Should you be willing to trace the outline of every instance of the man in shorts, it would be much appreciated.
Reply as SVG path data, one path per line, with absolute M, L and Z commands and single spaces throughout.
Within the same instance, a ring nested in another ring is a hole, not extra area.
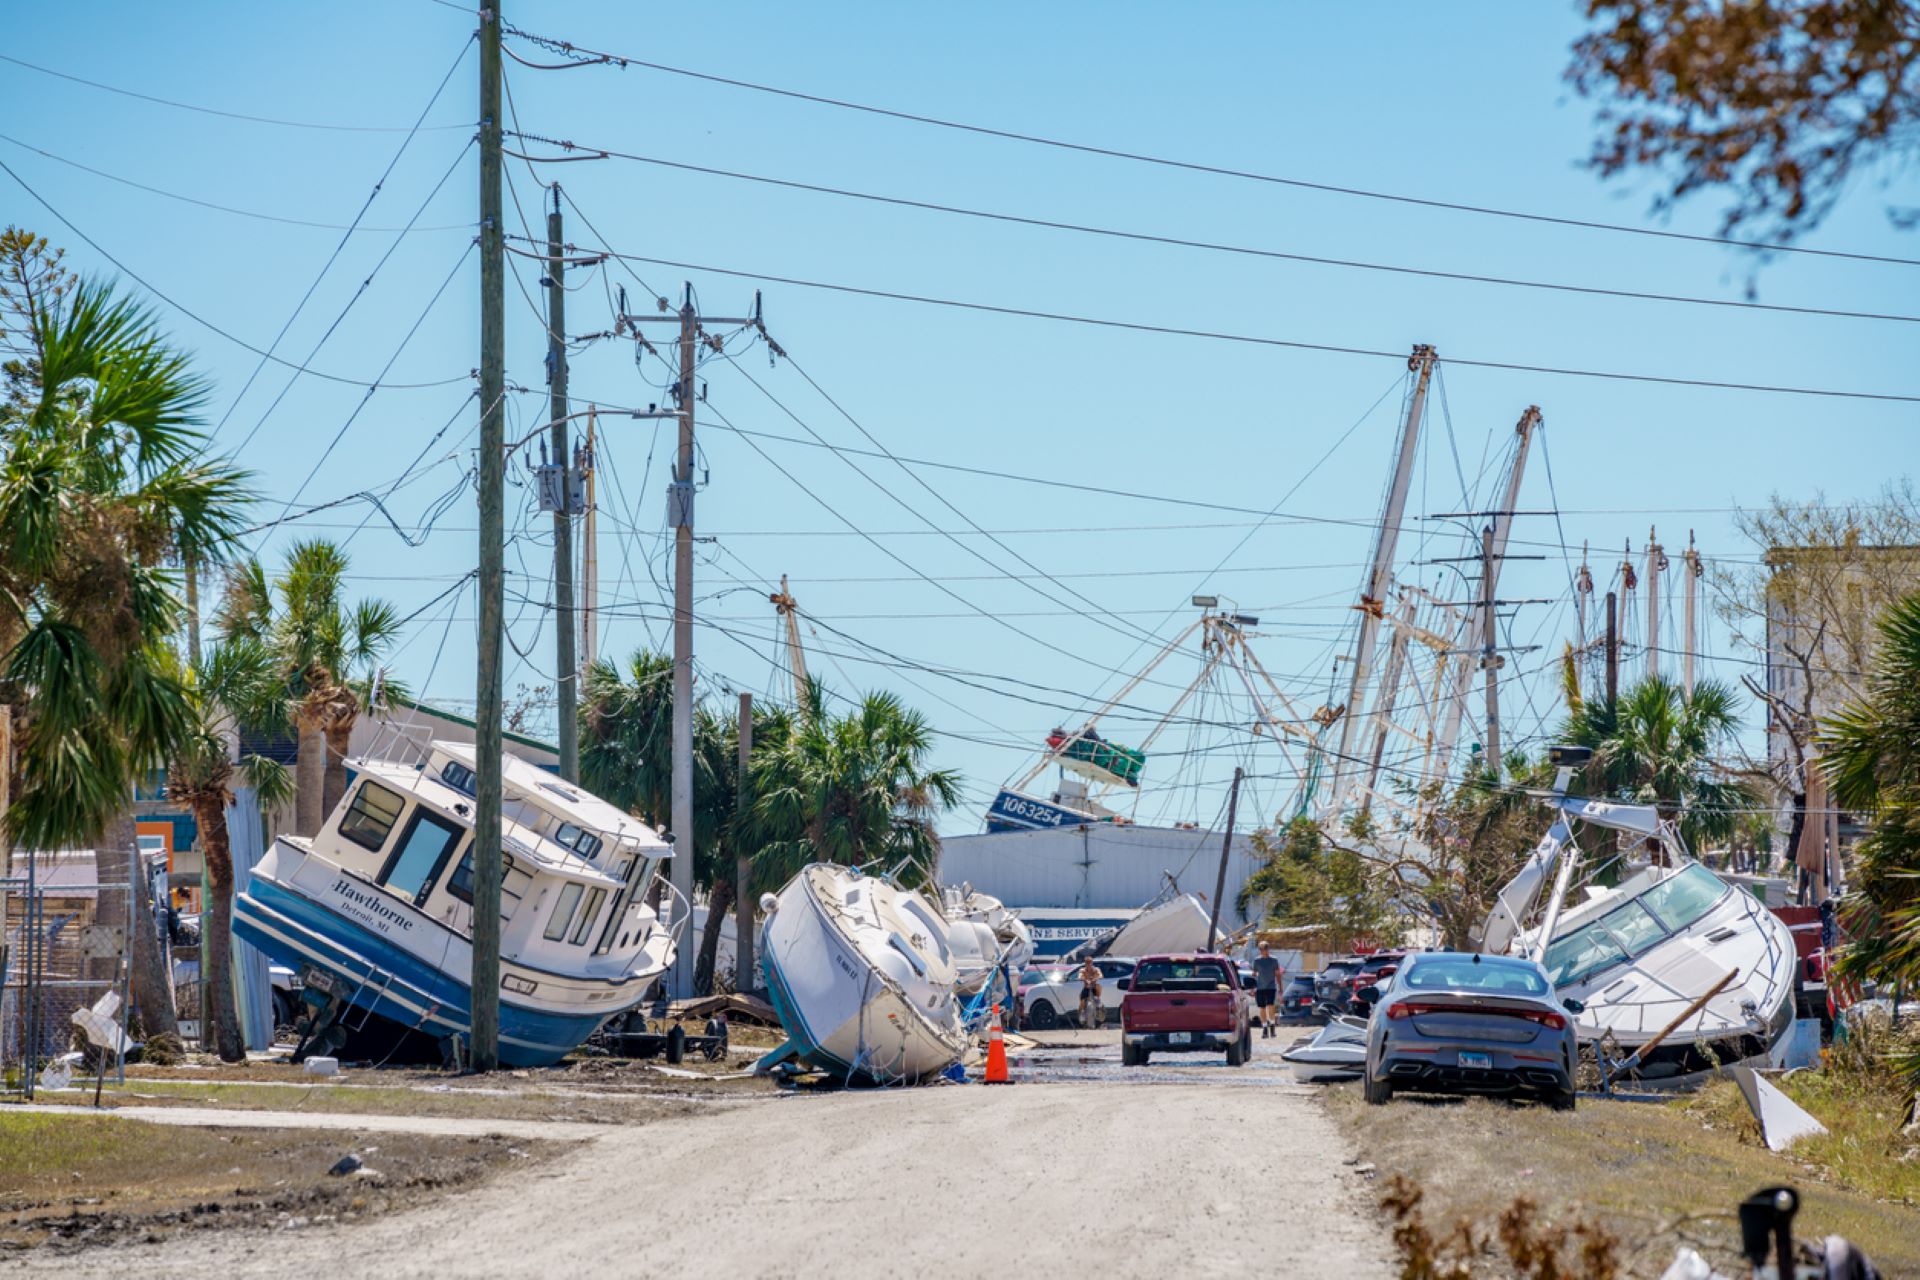
M 1259 945 L 1259 953 L 1252 964 L 1255 992 L 1255 1002 L 1259 1009 L 1262 1039 L 1274 1037 L 1277 1023 L 1276 1007 L 1281 968 L 1279 961 L 1272 956 L 1270 944 L 1263 940 Z
M 1078 972 L 1082 983 L 1080 994 L 1081 1004 L 1084 1008 L 1090 997 L 1095 1010 L 1100 1010 L 1099 1016 L 1104 1020 L 1104 1010 L 1101 1005 L 1101 980 L 1103 975 L 1093 959 L 1087 958 Z

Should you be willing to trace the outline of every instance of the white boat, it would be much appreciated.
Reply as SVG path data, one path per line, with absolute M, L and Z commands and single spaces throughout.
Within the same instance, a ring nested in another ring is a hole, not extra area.
M 322 1001 L 312 1038 L 321 1050 L 336 1049 L 373 1017 L 443 1041 L 470 1036 L 474 748 L 435 740 L 421 765 L 356 759 L 354 782 L 316 836 L 281 836 L 254 869 L 249 887 L 234 897 L 234 933 L 303 976 L 309 1001 Z M 559 1061 L 609 1018 L 634 1006 L 673 961 L 676 941 L 647 903 L 648 891 L 670 849 L 656 832 L 604 801 L 513 756 L 503 762 L 500 1020 L 499 1060 L 518 1067 Z
M 1154 955 L 1199 953 L 1207 950 L 1212 922 L 1208 908 L 1197 896 L 1189 893 L 1178 893 L 1143 909 L 1128 922 L 1109 934 L 1093 939 L 1068 953 L 1068 959 L 1102 955 L 1133 958 Z
M 1337 1014 L 1311 1038 L 1285 1051 L 1281 1056 L 1290 1065 L 1294 1079 L 1301 1083 L 1322 1083 L 1353 1078 L 1363 1070 L 1366 1054 L 1367 1020 Z
M 789 1037 L 789 1047 L 762 1060 L 764 1065 L 788 1052 L 852 1084 L 912 1084 L 946 1070 L 966 1053 L 972 1042 L 962 1026 L 954 960 L 945 920 L 931 902 L 916 892 L 844 867 L 819 862 L 804 869 L 778 893 L 764 896 L 763 965 L 771 1000 Z
M 1690 857 L 1675 825 L 1661 818 L 1654 808 L 1556 795 L 1549 797 L 1561 814 L 1520 873 L 1509 883 L 1483 929 L 1482 950 L 1527 955 L 1543 963 L 1559 994 L 1586 1006 L 1575 1018 L 1581 1039 L 1620 1059 L 1641 1048 L 1671 1026 L 1673 1031 L 1641 1062 L 1637 1073 L 1644 1079 L 1676 1078 L 1765 1057 L 1791 1026 L 1794 1015 L 1795 948 L 1789 927 L 1754 898 Z M 1588 886 L 1580 902 L 1568 901 L 1579 860 L 1570 825 L 1577 820 L 1641 838 L 1618 885 Z M 1702 1007 L 1672 1026 L 1708 992 L 1714 992 Z M 1532 906 L 1545 890 L 1545 903 L 1536 916 Z
M 944 913 L 949 925 L 948 937 L 956 969 L 956 987 L 963 995 L 972 996 L 983 990 L 998 973 L 1011 973 L 1015 980 L 1033 958 L 1034 944 L 1031 929 L 999 899 L 964 885 L 947 887 L 943 893 Z

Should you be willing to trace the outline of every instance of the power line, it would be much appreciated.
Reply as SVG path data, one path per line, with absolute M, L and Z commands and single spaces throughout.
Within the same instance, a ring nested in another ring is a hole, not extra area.
M 1151 334 L 1194 338 L 1265 347 L 1403 361 L 1408 357 L 1400 352 L 1089 316 L 855 286 L 605 250 L 609 257 L 730 277 L 952 309 Z M 1570 377 L 1777 394 L 1898 403 L 1920 403 L 1920 395 L 1802 387 L 1588 369 L 1455 357 L 1448 357 L 1448 363 L 1457 366 Z
M 716 177 L 898 207 L 1121 240 L 1267 259 L 1504 287 L 1513 287 L 1629 300 L 1716 307 L 1807 316 L 1920 324 L 1920 316 L 1682 295 L 1516 278 L 1320 256 L 1062 221 L 852 190 L 663 159 L 516 132 L 516 137 L 573 151 L 581 148 L 608 157 Z
M 597 50 L 527 32 L 503 23 L 503 31 L 563 55 L 580 56 L 624 68 L 630 66 L 790 99 L 945 129 L 1125 161 L 1287 187 L 1484 216 L 1663 239 L 1713 244 L 1768 253 L 1787 253 L 1906 266 L 1920 266 L 1920 259 L 1816 248 L 1783 242 L 1755 241 L 1551 215 L 1313 181 L 1070 141 L 941 118 L 818 95 Z
M 341 231 L 354 229 L 351 224 L 341 224 L 294 218 L 221 204 L 150 185 L 96 168 L 4 134 L 0 134 L 0 139 L 42 157 L 106 180 L 169 199 L 232 215 L 291 226 Z M 434 232 L 460 230 L 473 231 L 473 224 L 444 224 L 419 227 L 359 227 L 360 230 L 379 233 Z
M 328 373 L 290 361 L 244 340 L 208 320 L 153 285 L 85 233 L 26 182 L 5 161 L 0 161 L 0 169 L 71 232 L 146 291 L 200 326 L 230 342 L 271 362 L 323 380 L 372 390 L 383 386 L 387 389 L 421 389 L 439 387 L 467 380 L 471 375 L 467 373 L 435 381 L 400 383 L 380 383 Z
M 311 130 L 370 133 L 412 133 L 423 129 L 434 131 L 473 128 L 471 124 L 462 123 L 425 126 L 361 126 L 271 118 L 222 110 L 159 97 L 103 83 L 38 65 L 10 55 L 0 54 L 0 60 L 46 75 L 107 92 L 177 109 L 258 124 Z

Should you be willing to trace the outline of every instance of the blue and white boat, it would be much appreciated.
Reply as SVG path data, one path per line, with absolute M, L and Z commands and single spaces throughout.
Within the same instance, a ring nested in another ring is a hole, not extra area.
M 790 1041 L 762 1063 L 791 1054 L 852 1084 L 912 1084 L 945 1071 L 966 1053 L 972 1042 L 963 1025 L 947 923 L 937 908 L 921 894 L 845 867 L 818 862 L 803 869 L 779 894 L 764 896 L 763 963 L 772 1002 Z
M 321 1021 L 335 1028 L 358 1027 L 372 1017 L 441 1040 L 470 1038 L 474 749 L 468 744 L 434 741 L 421 765 L 359 759 L 352 785 L 316 836 L 280 836 L 253 871 L 250 887 L 235 897 L 234 933 L 305 977 L 310 1001 L 325 997 Z M 675 956 L 676 939 L 648 903 L 648 890 L 671 851 L 659 834 L 601 799 L 514 756 L 503 757 L 500 1038 L 499 1059 L 515 1067 L 549 1065 L 573 1050 L 606 1020 L 637 1005 Z

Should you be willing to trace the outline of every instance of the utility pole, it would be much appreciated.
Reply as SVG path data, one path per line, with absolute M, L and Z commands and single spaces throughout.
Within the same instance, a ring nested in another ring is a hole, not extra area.
M 498 1067 L 500 960 L 501 827 L 503 802 L 502 745 L 503 529 L 505 449 L 504 430 L 504 246 L 501 181 L 501 14 L 497 1 L 480 11 L 480 202 L 481 300 L 478 615 L 475 738 L 476 760 L 470 1038 L 471 1064 L 475 1071 L 490 1071 Z
M 1432 345 L 1415 345 L 1407 366 L 1416 376 L 1400 437 L 1398 454 L 1371 563 L 1358 606 L 1361 618 L 1352 671 L 1327 804 L 1328 816 L 1337 816 L 1353 766 L 1355 726 L 1363 712 L 1373 656 L 1393 565 L 1393 556 L 1410 484 L 1426 397 L 1437 355 Z
M 1482 530 L 1482 571 L 1481 628 L 1483 639 L 1481 663 L 1485 675 L 1486 721 L 1484 739 L 1484 757 L 1487 767 L 1497 779 L 1502 771 L 1502 762 L 1498 705 L 1498 671 L 1503 661 L 1498 651 L 1494 613 L 1495 535 L 1490 524 Z
M 1683 687 L 1686 695 L 1691 698 L 1695 683 L 1695 657 L 1697 645 L 1696 618 L 1698 581 L 1701 574 L 1701 561 L 1694 544 L 1694 532 L 1689 529 L 1689 544 L 1683 558 L 1684 592 Z
M 553 514 L 554 540 L 554 607 L 556 627 L 556 687 L 560 776 L 571 783 L 579 781 L 578 720 L 579 663 L 576 657 L 572 535 L 573 512 L 569 438 L 568 365 L 565 329 L 564 245 L 559 183 L 552 185 L 553 206 L 548 215 L 548 364 L 551 462 L 558 467 L 561 484 L 560 500 Z
M 1515 451 L 1507 471 L 1500 505 L 1488 515 L 1492 521 L 1493 549 L 1490 560 L 1482 546 L 1482 596 L 1495 599 L 1506 554 L 1533 432 L 1543 420 L 1538 406 L 1528 406 L 1517 423 Z M 1494 643 L 1491 612 L 1484 610 L 1469 613 L 1461 623 L 1456 649 L 1458 660 L 1453 672 L 1453 685 L 1441 731 L 1436 757 L 1443 769 L 1450 767 L 1470 695 L 1473 666 L 1467 659 L 1477 649 L 1484 655 Z
M 1606 618 L 1605 633 L 1605 691 L 1608 704 L 1612 706 L 1617 704 L 1619 663 L 1618 622 L 1618 602 L 1616 593 L 1610 590 L 1605 597 Z
M 1667 563 L 1662 547 L 1656 540 L 1656 531 L 1650 527 L 1649 541 L 1646 550 L 1646 607 L 1647 635 L 1645 673 L 1650 678 L 1659 675 L 1660 576 Z
M 583 672 L 591 668 L 597 658 L 597 511 L 595 463 L 597 406 L 589 406 L 586 444 L 579 464 L 585 476 L 586 507 L 583 519 L 581 590 L 582 600 L 579 636 L 579 670 Z
M 670 808 L 673 841 L 672 882 L 675 894 L 669 927 L 675 927 L 690 913 L 694 867 L 692 737 L 693 711 L 693 619 L 695 407 L 699 397 L 695 379 L 698 346 L 704 341 L 702 324 L 757 327 L 764 334 L 758 299 L 751 317 L 702 317 L 693 306 L 691 284 L 684 286 L 683 305 L 677 314 L 622 316 L 628 327 L 651 321 L 678 321 L 679 378 L 673 389 L 679 428 L 676 461 L 669 489 L 668 517 L 675 530 Z M 693 994 L 693 959 L 683 948 L 676 956 L 668 985 L 674 996 L 684 998 Z
M 751 897 L 752 860 L 745 848 L 736 843 L 735 888 L 736 966 L 734 985 L 735 992 L 750 990 L 754 969 L 754 903 Z M 739 694 L 738 743 L 738 778 L 735 815 L 737 823 L 747 811 L 753 796 L 749 775 L 753 735 L 753 706 L 752 693 Z
M 1208 951 L 1214 951 L 1218 934 L 1218 926 L 1237 812 L 1237 802 L 1244 773 L 1244 768 L 1236 767 L 1230 795 L 1221 855 L 1211 913 L 1209 930 Z

